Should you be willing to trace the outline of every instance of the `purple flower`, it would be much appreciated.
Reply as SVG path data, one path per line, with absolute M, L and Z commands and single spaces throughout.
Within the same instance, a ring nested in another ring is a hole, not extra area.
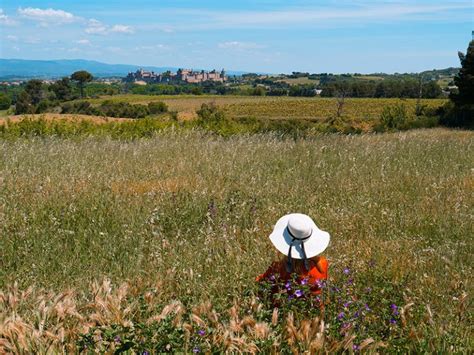
M 360 316 L 360 313 L 361 312 L 357 311 L 354 313 L 354 317 L 357 318 Z
M 206 332 L 204 329 L 200 329 L 197 333 L 198 333 L 198 335 L 202 337 L 203 336 L 207 333 Z
M 345 317 L 345 313 L 344 312 L 340 312 L 337 316 L 337 319 L 340 320 L 341 320 Z
M 291 282 L 289 281 L 287 281 L 285 285 L 285 287 L 287 290 L 291 290 Z
M 344 274 L 347 275 L 350 273 L 350 269 L 349 268 L 345 268 L 343 271 Z
M 302 284 L 300 285 L 306 285 L 308 281 L 307 278 L 303 278 L 305 279 L 302 279 L 300 283 Z
M 366 311 L 370 311 L 371 310 L 368 305 L 369 304 L 365 304 L 365 309 Z
M 295 297 L 293 295 L 289 295 L 288 298 L 289 302 L 290 301 Z
M 269 279 L 272 281 L 275 281 L 276 280 L 275 275 L 272 274 Z
M 371 287 L 367 287 L 366 290 L 367 293 L 369 293 L 373 290 L 372 289 Z
M 360 349 L 358 345 L 354 344 L 352 348 L 353 348 L 354 351 L 358 351 Z
M 201 351 L 201 349 L 200 348 L 196 346 L 196 347 L 193 348 L 193 353 L 200 353 Z
M 145 350 L 142 354 L 143 355 L 149 355 L 149 352 Z
M 116 343 L 120 343 L 121 341 L 121 340 L 120 336 L 116 336 L 115 335 L 114 340 Z
M 392 309 L 392 313 L 395 315 L 398 315 L 399 314 L 398 309 L 398 308 L 395 304 L 391 304 L 390 308 Z
M 390 320 L 391 325 L 392 324 L 396 324 L 397 323 L 396 319 L 392 318 Z
M 296 290 L 295 293 L 296 297 L 298 297 L 298 298 L 303 296 L 304 294 L 305 293 L 301 290 Z
M 351 278 L 347 281 L 347 285 L 352 285 L 353 283 L 353 279 Z
M 343 304 L 344 309 L 345 308 L 348 308 L 349 306 L 352 302 L 350 301 L 346 302 Z

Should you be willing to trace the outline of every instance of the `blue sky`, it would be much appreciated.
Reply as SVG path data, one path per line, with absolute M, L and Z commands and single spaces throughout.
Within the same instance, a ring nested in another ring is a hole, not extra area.
M 280 73 L 298 71 L 343 73 L 348 72 L 370 73 L 375 72 L 411 72 L 459 65 L 457 51 L 466 49 L 473 29 L 473 0 L 448 1 L 430 0 L 415 1 L 401 0 L 312 1 L 226 0 L 217 1 L 209 0 L 192 1 L 186 0 L 140 0 L 126 1 L 92 0 L 70 1 L 0 0 L 0 57 L 30 59 L 90 59 L 109 63 L 241 70 Z

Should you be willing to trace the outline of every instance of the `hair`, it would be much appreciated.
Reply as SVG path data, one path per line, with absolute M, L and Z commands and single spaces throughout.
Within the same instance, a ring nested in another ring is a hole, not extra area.
M 294 272 L 299 273 L 304 273 L 306 270 L 305 266 L 304 261 L 303 259 L 293 259 L 294 271 Z M 309 261 L 310 268 L 316 266 L 320 258 L 319 256 L 315 256 L 311 258 L 306 259 Z M 282 260 L 285 264 L 288 262 L 288 256 L 283 255 Z

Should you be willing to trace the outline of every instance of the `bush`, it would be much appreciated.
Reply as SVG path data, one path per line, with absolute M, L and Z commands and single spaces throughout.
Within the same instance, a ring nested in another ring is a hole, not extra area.
M 380 119 L 382 127 L 389 130 L 399 129 L 402 125 L 406 123 L 408 117 L 406 107 L 404 104 L 398 104 L 392 107 L 388 106 L 384 108 Z
M 150 102 L 148 105 L 148 109 L 151 115 L 152 114 L 158 114 L 168 112 L 168 106 L 163 102 Z
M 3 93 L 0 93 L 0 110 L 5 110 L 9 109 L 12 103 L 12 102 L 11 98 L 7 95 Z

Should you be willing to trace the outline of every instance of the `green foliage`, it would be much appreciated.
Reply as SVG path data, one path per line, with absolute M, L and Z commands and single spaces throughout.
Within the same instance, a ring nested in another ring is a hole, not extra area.
M 61 79 L 50 85 L 49 89 L 55 94 L 56 98 L 60 101 L 66 101 L 70 100 L 74 98 L 73 94 L 73 90 L 70 79 L 67 77 L 65 77 Z
M 70 79 L 77 82 L 80 89 L 82 99 L 84 96 L 84 85 L 89 82 L 92 81 L 93 77 L 90 73 L 84 70 L 80 70 L 82 71 L 77 71 L 72 74 Z
M 380 119 L 382 126 L 390 130 L 397 129 L 401 127 L 405 124 L 408 118 L 406 107 L 404 104 L 399 104 L 393 107 L 385 107 L 381 115 Z
M 4 93 L 0 93 L 0 110 L 4 110 L 9 109 L 12 103 L 12 101 L 10 97 Z
M 450 95 L 450 97 L 454 105 L 447 105 L 443 108 L 442 113 L 441 123 L 449 127 L 459 127 L 463 128 L 474 129 L 474 41 L 471 41 L 466 54 L 459 53 L 459 57 L 461 62 L 462 67 L 459 73 L 455 78 L 454 81 L 458 88 L 458 90 Z
M 168 112 L 168 106 L 163 102 L 151 102 L 149 103 L 148 104 L 148 109 L 151 115 L 152 114 L 158 114 Z
M 15 114 L 19 115 L 20 114 L 30 114 L 35 113 L 36 109 L 34 105 L 30 102 L 32 101 L 30 96 L 26 91 L 22 91 L 18 96 L 16 101 L 15 108 Z

